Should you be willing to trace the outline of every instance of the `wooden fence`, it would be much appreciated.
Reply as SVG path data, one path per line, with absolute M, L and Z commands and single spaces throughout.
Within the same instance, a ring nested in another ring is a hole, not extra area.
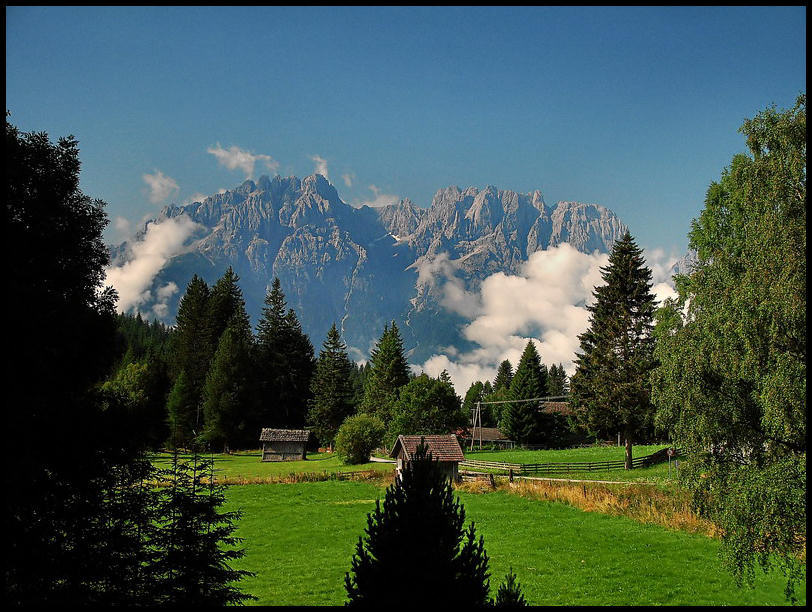
M 526 464 L 472 460 L 460 461 L 460 468 L 474 470 L 478 469 L 501 470 L 507 472 L 511 470 L 517 475 L 546 474 L 559 474 L 577 472 L 586 472 L 616 470 L 625 468 L 625 460 L 591 462 L 559 462 Z M 648 455 L 631 459 L 633 468 L 645 467 L 669 460 L 667 448 Z M 673 457 L 679 456 L 680 450 L 675 448 Z

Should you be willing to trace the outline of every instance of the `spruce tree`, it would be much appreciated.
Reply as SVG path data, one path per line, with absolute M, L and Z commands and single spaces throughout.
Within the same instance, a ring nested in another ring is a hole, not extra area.
M 200 456 L 196 449 L 189 460 L 181 460 L 175 449 L 171 467 L 159 474 L 160 479 L 170 484 L 160 491 L 159 515 L 153 540 L 156 556 L 154 563 L 153 604 L 168 606 L 222 606 L 241 603 L 255 597 L 242 593 L 233 583 L 253 574 L 245 570 L 233 570 L 229 563 L 244 556 L 244 551 L 233 547 L 243 540 L 233 535 L 242 512 L 220 512 L 219 508 L 225 502 L 224 487 L 215 483 L 213 461 Z
M 521 585 L 517 582 L 517 578 L 511 568 L 510 572 L 506 575 L 505 582 L 499 586 L 494 603 L 494 607 L 519 607 L 528 605 L 521 591 Z
M 465 529 L 465 511 L 453 494 L 451 484 L 428 452 L 425 444 L 421 444 L 399 478 L 387 489 L 383 503 L 377 502 L 375 510 L 367 516 L 366 538 L 359 537 L 351 569 L 344 577 L 350 605 L 367 606 L 423 607 L 428 600 L 436 607 L 449 606 L 464 608 L 481 607 L 488 604 L 489 581 L 488 560 L 482 536 L 477 541 L 474 523 Z
M 511 400 L 524 400 L 546 396 L 546 371 L 542 370 L 541 360 L 532 340 L 529 340 L 524 350 L 511 383 L 509 396 Z M 539 402 L 521 402 L 506 404 L 502 414 L 502 429 L 509 438 L 521 443 L 536 442 L 543 435 L 542 418 L 539 412 Z
M 550 368 L 548 374 L 548 394 L 551 396 L 563 396 L 567 394 L 569 389 L 567 377 L 562 364 L 557 365 L 553 364 Z
M 200 414 L 202 407 L 186 373 L 183 369 L 176 379 L 167 399 L 167 424 L 170 435 L 168 442 L 172 448 L 188 445 L 194 438 L 194 431 L 198 428 L 202 418 Z
M 179 303 L 176 325 L 172 338 L 173 368 L 176 388 L 181 373 L 185 373 L 183 401 L 178 403 L 179 397 L 174 398 L 170 415 L 171 437 L 179 444 L 188 444 L 194 436 L 192 432 L 199 419 L 199 411 L 202 407 L 203 388 L 217 340 L 212 341 L 209 317 L 210 288 L 199 276 L 194 275 Z
M 311 385 L 312 398 L 308 415 L 308 421 L 313 427 L 314 432 L 322 444 L 332 444 L 344 419 L 352 414 L 354 406 L 352 402 L 354 390 L 351 378 L 353 367 L 346 353 L 346 346 L 342 341 L 334 323 L 331 327 L 323 344 L 323 348 L 319 355 Z
M 503 388 L 509 388 L 513 377 L 513 371 L 511 362 L 506 359 L 500 363 L 496 377 L 493 383 L 493 391 Z
M 208 303 L 208 318 L 209 336 L 212 348 L 212 356 L 221 337 L 228 325 L 237 328 L 242 335 L 250 336 L 251 332 L 250 321 L 245 308 L 245 302 L 239 284 L 239 277 L 230 265 L 225 272 L 212 287 Z
M 245 335 L 248 330 L 238 317 L 235 317 L 222 334 L 208 373 L 203 394 L 203 427 L 197 431 L 203 441 L 228 452 L 230 447 L 249 444 L 257 438 L 254 428 L 252 373 L 251 352 L 252 348 L 250 335 Z
M 477 403 L 482 401 L 484 396 L 484 384 L 480 381 L 474 381 L 471 385 L 465 395 L 462 406 L 464 414 L 471 416 L 476 407 Z
M 309 339 L 303 332 L 294 310 L 287 307 L 279 278 L 274 278 L 271 290 L 266 295 L 261 317 L 257 325 L 256 361 L 258 369 L 259 396 L 261 427 L 273 426 L 298 427 L 305 423 L 310 395 L 310 386 L 315 367 L 314 349 Z
M 655 301 L 651 289 L 651 271 L 646 266 L 641 250 L 628 232 L 613 245 L 608 266 L 600 269 L 605 284 L 594 289 L 595 302 L 587 307 L 590 313 L 589 328 L 579 336 L 580 352 L 576 353 L 576 371 L 570 382 L 572 397 L 580 422 L 592 433 L 610 436 L 617 432 L 623 432 L 626 450 L 626 469 L 632 469 L 632 446 L 636 436 L 652 427 L 653 409 L 650 398 L 650 374 L 654 367 L 652 330 Z
M 403 344 L 396 324 L 392 320 L 391 327 L 386 325 L 382 335 L 372 352 L 369 362 L 370 371 L 365 384 L 364 396 L 359 411 L 378 416 L 388 427 L 394 402 L 397 400 L 399 389 L 410 381 L 408 365 L 403 353 Z

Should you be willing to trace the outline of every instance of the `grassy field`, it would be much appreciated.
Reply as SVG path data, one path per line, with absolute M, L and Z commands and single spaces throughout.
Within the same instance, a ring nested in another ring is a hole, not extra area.
M 473 460 L 519 463 L 591 462 L 621 460 L 625 458 L 624 447 L 608 446 L 591 446 L 558 450 L 537 450 L 511 449 L 495 451 L 465 451 L 466 458 Z M 656 465 L 627 471 L 622 469 L 595 471 L 589 472 L 576 470 L 566 473 L 558 473 L 553 477 L 592 480 L 602 480 L 632 482 L 649 482 L 664 484 L 675 479 L 676 473 L 673 463 L 670 476 L 668 461 Z M 640 457 L 651 454 L 668 446 L 660 443 L 659 445 L 641 445 L 633 447 L 633 457 Z M 494 470 L 496 474 L 504 471 Z
M 474 520 L 485 541 L 491 568 L 492 593 L 512 566 L 530 603 L 540 605 L 772 605 L 785 603 L 781 575 L 757 575 L 755 589 L 739 588 L 717 561 L 718 540 L 637 522 L 626 518 L 582 511 L 565 504 L 533 500 L 503 491 L 488 493 L 459 493 L 469 520 Z M 258 573 L 240 584 L 244 590 L 259 597 L 258 605 L 341 605 L 345 599 L 343 576 L 349 568 L 356 541 L 363 531 L 367 514 L 385 491 L 373 483 L 329 481 L 312 483 L 235 486 L 227 488 L 227 507 L 244 511 L 237 534 L 245 539 L 246 557 L 233 565 Z M 799 599 L 805 603 L 805 585 L 799 585 Z
M 231 454 L 214 454 L 216 476 L 221 482 L 260 481 L 267 478 L 282 477 L 292 474 L 314 473 L 312 474 L 373 470 L 388 472 L 393 471 L 393 465 L 373 462 L 355 465 L 346 464 L 334 453 L 313 453 L 307 455 L 307 459 L 302 461 L 261 462 L 261 451 L 252 451 L 238 452 Z M 168 467 L 171 460 L 170 453 L 158 453 L 152 456 L 153 464 L 159 467 Z

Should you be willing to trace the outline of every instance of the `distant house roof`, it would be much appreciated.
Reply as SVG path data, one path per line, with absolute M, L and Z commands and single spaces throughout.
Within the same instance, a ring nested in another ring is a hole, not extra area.
M 419 444 L 424 440 L 433 459 L 443 462 L 464 461 L 465 459 L 462 450 L 456 437 L 453 433 L 446 435 L 410 435 L 408 436 L 400 435 L 394 445 L 390 457 L 397 457 L 399 448 L 403 448 L 407 460 L 411 460 Z
M 575 411 L 569 402 L 543 402 L 541 408 L 543 412 L 550 413 L 559 413 L 563 415 L 574 415 Z
M 309 438 L 310 432 L 306 430 L 280 429 L 263 428 L 260 437 L 259 441 L 276 442 L 307 442 Z
M 468 430 L 465 435 L 470 438 L 473 434 L 474 439 L 479 440 L 480 438 L 480 429 L 482 442 L 486 441 L 509 440 L 498 428 L 492 427 L 477 427 Z

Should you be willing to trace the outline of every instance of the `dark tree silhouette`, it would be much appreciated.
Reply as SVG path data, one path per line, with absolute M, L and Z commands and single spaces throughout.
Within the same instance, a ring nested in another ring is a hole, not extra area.
M 379 501 L 367 520 L 366 538 L 359 538 L 350 573 L 345 574 L 345 583 L 350 605 L 373 606 L 417 606 L 429 601 L 434 605 L 467 608 L 487 605 L 489 588 L 488 560 L 482 536 L 477 540 L 473 522 L 466 530 L 464 508 L 454 498 L 451 485 L 428 452 L 425 444 L 421 444 L 398 480 L 387 489 L 383 505 Z

